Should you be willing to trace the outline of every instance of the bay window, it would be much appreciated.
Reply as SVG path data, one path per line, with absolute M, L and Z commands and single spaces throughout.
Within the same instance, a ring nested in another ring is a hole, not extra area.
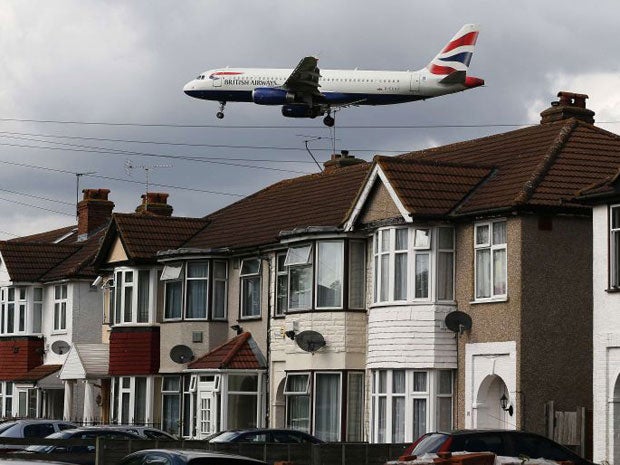
M 15 415 L 13 411 L 14 384 L 14 383 L 10 381 L 0 381 L 0 417 L 5 418 L 12 417 Z
M 4 287 L 0 289 L 0 335 L 9 335 L 35 333 L 40 333 L 41 329 L 43 308 L 43 288 L 39 287 Z M 60 306 L 58 315 L 58 319 L 54 319 L 54 331 L 61 331 L 65 329 L 66 325 L 66 285 L 64 285 L 64 298 L 58 300 L 59 303 L 64 301 L 64 306 Z M 56 304 L 57 299 L 53 300 Z
M 610 287 L 615 289 L 620 288 L 620 205 L 611 206 L 610 215 L 611 213 L 610 230 Z
M 341 309 L 346 307 L 354 309 L 363 309 L 365 305 L 365 242 L 357 240 L 318 240 L 313 243 L 291 246 L 287 252 L 281 268 L 278 263 L 278 280 L 277 287 L 281 288 L 283 283 L 288 280 L 286 312 L 316 309 Z M 345 294 L 345 283 L 348 283 L 348 293 Z M 284 294 L 278 293 L 279 298 Z M 349 266 L 345 272 L 345 265 Z
M 261 313 L 261 260 L 257 258 L 247 259 L 242 260 L 240 273 L 241 301 L 241 307 L 240 318 L 253 318 L 260 317 Z
M 149 393 L 152 389 L 152 378 L 142 377 L 132 377 L 124 376 L 114 378 L 113 385 L 112 401 L 113 405 L 113 420 L 121 424 L 128 424 L 143 425 L 153 422 L 147 410 L 150 397 Z
M 183 263 L 169 264 L 165 265 L 159 280 L 164 282 L 164 320 L 203 320 L 207 319 L 218 320 L 224 320 L 228 317 L 226 312 L 228 284 L 228 269 L 227 262 L 223 260 L 196 260 Z
M 228 374 L 227 379 L 227 393 L 228 397 L 227 420 L 227 424 L 226 428 L 230 429 L 254 427 L 259 426 L 257 422 L 260 415 L 260 406 L 259 397 L 260 391 L 258 374 Z
M 181 384 L 182 378 L 178 376 L 164 376 L 162 380 L 162 415 L 161 426 L 162 430 L 175 435 L 179 435 L 180 431 L 181 415 Z
M 364 372 L 345 372 L 334 371 L 330 372 L 298 373 L 289 373 L 286 378 L 284 392 L 286 399 L 286 427 L 304 431 L 326 441 L 340 441 L 342 432 L 341 420 L 345 422 L 345 437 L 350 441 L 361 441 L 363 428 L 364 384 Z M 345 397 L 347 402 L 342 402 Z
M 422 228 L 413 227 L 398 227 L 378 230 L 374 237 L 374 303 L 392 302 L 427 301 L 434 297 L 435 300 L 452 301 L 454 293 L 454 229 L 450 227 Z M 436 271 L 433 280 L 433 269 Z
M 411 442 L 427 432 L 441 430 L 446 431 L 452 429 L 453 372 L 449 370 L 382 369 L 372 371 L 371 428 L 371 442 L 380 443 L 392 443 Z
M 485 299 L 502 298 L 507 296 L 507 252 L 506 221 L 496 221 L 476 224 L 474 232 L 475 239 L 474 243 L 475 253 L 475 296 L 476 300 Z

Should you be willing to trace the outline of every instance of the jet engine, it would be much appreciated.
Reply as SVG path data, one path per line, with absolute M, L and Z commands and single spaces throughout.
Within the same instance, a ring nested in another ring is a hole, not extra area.
M 282 105 L 282 115 L 286 117 L 295 118 L 314 118 L 325 113 L 320 106 L 310 106 L 303 104 L 291 104 L 287 105 Z
M 252 95 L 253 102 L 260 105 L 281 105 L 294 102 L 295 100 L 295 94 L 282 89 L 271 88 L 267 87 L 260 87 L 253 90 Z

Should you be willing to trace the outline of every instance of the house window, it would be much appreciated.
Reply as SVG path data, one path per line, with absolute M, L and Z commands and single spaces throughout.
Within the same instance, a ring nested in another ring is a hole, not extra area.
M 33 290 L 33 314 L 32 329 L 33 333 L 40 333 L 42 330 L 42 318 L 43 296 L 43 288 L 35 287 Z
M 494 222 L 481 223 L 475 225 L 475 265 L 476 269 L 475 274 L 476 281 L 475 288 L 476 292 L 475 299 L 488 299 L 505 297 L 507 294 L 507 261 L 506 257 L 507 251 L 506 226 L 506 221 L 496 221 Z
M 55 285 L 54 288 L 54 307 L 53 330 L 56 331 L 62 331 L 66 330 L 67 314 L 67 285 Z
M 19 288 L 11 287 L 2 289 L 2 301 L 0 309 L 0 334 L 21 334 L 25 333 L 27 300 L 26 299 L 26 288 Z
M 375 303 L 390 302 L 399 302 L 415 300 L 430 300 L 433 287 L 431 270 L 436 267 L 438 271 L 435 278 L 437 285 L 436 300 L 446 300 L 446 295 L 452 295 L 453 278 L 453 244 L 447 245 L 448 241 L 453 235 L 453 228 L 419 228 L 401 227 L 379 230 L 374 237 L 374 266 L 375 282 L 374 299 Z M 442 247 L 450 247 L 444 250 L 439 248 L 438 241 L 431 238 L 435 232 L 443 239 Z
M 115 302 L 114 307 L 114 324 L 148 323 L 150 318 L 150 308 L 152 307 L 151 296 L 151 270 L 120 269 L 116 271 L 114 282 L 114 291 L 111 296 Z
M 346 440 L 352 442 L 359 442 L 363 440 L 364 406 L 364 385 L 365 377 L 364 373 L 352 372 L 348 372 L 348 385 L 346 418 L 347 424 Z
M 7 381 L 0 381 L 0 417 L 5 418 L 14 416 L 13 410 L 13 406 L 14 386 L 13 382 Z
M 386 369 L 372 371 L 371 428 L 371 441 L 377 443 L 390 443 L 411 442 L 427 432 L 440 430 L 447 431 L 452 428 L 452 370 L 396 370 Z
M 289 248 L 286 257 L 284 265 L 288 267 L 289 275 L 288 310 L 306 310 L 312 308 L 312 282 L 313 278 L 312 259 L 312 246 L 308 244 L 302 246 Z
M 611 207 L 611 219 L 610 242 L 611 240 L 610 249 L 610 288 L 620 288 L 620 205 Z
M 149 380 L 145 377 L 114 377 L 113 396 L 115 420 L 120 424 L 127 424 L 144 425 L 151 421 L 147 418 L 146 407 L 150 397 L 147 395 Z
M 161 428 L 165 431 L 172 434 L 177 435 L 180 433 L 181 410 L 181 378 L 177 376 L 164 376 L 162 382 L 162 415 Z
M 365 281 L 366 277 L 365 262 L 365 241 L 355 240 L 346 241 L 342 240 L 318 240 L 314 243 L 297 246 L 291 246 L 288 250 L 279 274 L 282 285 L 286 278 L 284 268 L 288 269 L 288 312 L 316 309 L 340 309 L 344 308 L 363 309 L 365 304 Z M 344 283 L 348 281 L 348 295 L 345 294 Z M 349 270 L 344 270 L 347 263 Z
M 241 285 L 241 318 L 251 318 L 260 317 L 261 311 L 261 294 L 260 296 L 261 280 L 260 274 L 261 266 L 261 261 L 257 258 L 247 259 L 242 260 L 240 275 Z
M 310 397 L 309 388 L 310 374 L 305 373 L 301 374 L 288 374 L 286 380 L 284 393 L 286 397 L 286 424 L 288 428 L 299 430 L 310 433 Z
M 317 241 L 317 259 L 316 268 L 317 272 L 316 285 L 316 308 L 342 308 L 343 304 L 343 290 L 344 264 L 344 241 Z
M 228 398 L 227 427 L 228 429 L 257 427 L 259 412 L 259 374 L 228 374 Z
M 228 317 L 226 312 L 227 300 L 228 268 L 226 260 L 201 260 L 199 261 L 189 261 L 185 264 L 165 265 L 160 276 L 160 281 L 164 281 L 164 320 L 204 320 L 210 317 L 215 320 L 224 320 Z
M 334 442 L 340 440 L 341 396 L 341 373 L 315 373 L 314 396 L 314 435 L 319 438 L 325 441 Z
M 288 304 L 288 271 L 285 265 L 286 253 L 281 253 L 276 256 L 276 299 L 274 316 L 283 316 L 286 312 Z

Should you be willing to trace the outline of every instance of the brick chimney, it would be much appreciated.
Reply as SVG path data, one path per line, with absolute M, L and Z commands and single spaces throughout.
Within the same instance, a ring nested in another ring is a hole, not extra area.
M 173 207 L 167 203 L 168 193 L 147 192 L 146 194 L 142 194 L 142 204 L 136 207 L 135 213 L 149 214 L 170 217 L 173 211 Z
M 569 92 L 561 91 L 557 95 L 560 101 L 551 102 L 551 107 L 541 112 L 541 124 L 549 123 L 570 118 L 575 118 L 590 124 L 594 124 L 594 111 L 586 108 L 585 102 L 589 95 Z
M 83 189 L 83 199 L 77 205 L 78 227 L 78 241 L 82 241 L 88 238 L 91 233 L 103 226 L 107 224 L 110 219 L 114 207 L 114 203 L 108 199 L 109 189 Z
M 348 150 L 342 150 L 340 154 L 332 154 L 330 160 L 324 162 L 324 172 L 331 172 L 337 169 L 344 167 L 358 164 L 365 163 L 365 161 L 354 156 L 350 155 Z

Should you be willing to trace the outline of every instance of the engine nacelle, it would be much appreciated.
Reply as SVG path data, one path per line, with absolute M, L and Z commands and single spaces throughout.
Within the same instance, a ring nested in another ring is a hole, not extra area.
M 322 111 L 320 106 L 310 106 L 303 104 L 290 104 L 288 105 L 282 105 L 282 115 L 286 117 L 295 118 L 314 118 L 325 113 Z
M 260 105 L 282 105 L 294 102 L 295 100 L 295 94 L 282 89 L 271 88 L 267 87 L 260 87 L 253 90 L 252 95 L 253 102 Z

